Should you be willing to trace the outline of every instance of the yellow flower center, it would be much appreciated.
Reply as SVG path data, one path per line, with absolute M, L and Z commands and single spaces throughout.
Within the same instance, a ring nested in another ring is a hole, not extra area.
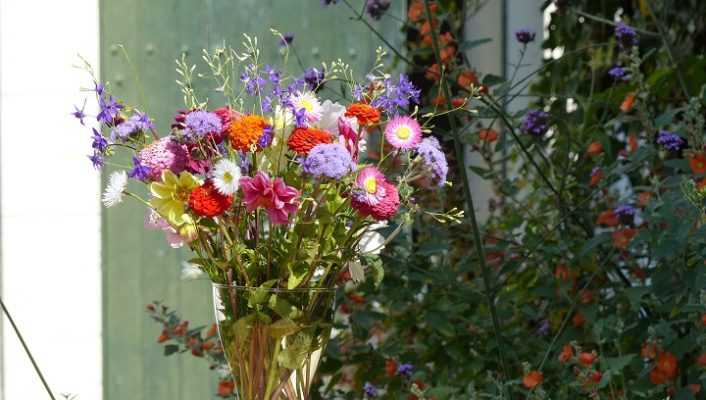
M 376 179 L 373 177 L 369 177 L 371 178 L 367 178 L 364 182 L 364 187 L 367 192 L 371 194 L 372 194 L 376 193 L 377 185 Z
M 301 99 L 299 103 L 299 105 L 302 109 L 303 108 L 308 112 L 312 112 L 314 107 L 313 102 L 308 99 Z
M 222 178 L 224 182 L 229 184 L 233 181 L 233 177 L 231 173 L 230 172 L 226 172 L 223 174 L 223 178 Z
M 404 140 L 408 139 L 411 135 L 412 133 L 410 128 L 406 126 L 401 126 L 396 129 L 395 134 L 398 138 Z

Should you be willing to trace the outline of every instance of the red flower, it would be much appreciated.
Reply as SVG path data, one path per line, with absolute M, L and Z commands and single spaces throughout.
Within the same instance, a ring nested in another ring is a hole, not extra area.
M 591 187 L 596 185 L 599 183 L 603 176 L 603 172 L 600 168 L 596 168 L 591 174 L 589 185 Z
M 530 390 L 534 389 L 536 386 L 540 385 L 543 381 L 543 374 L 538 371 L 534 370 L 529 372 L 523 377 L 522 382 L 525 387 Z
M 217 391 L 217 395 L 224 398 L 231 397 L 233 394 L 235 387 L 235 383 L 231 380 L 223 380 L 219 382 Z
M 580 313 L 576 313 L 572 318 L 572 323 L 576 328 L 580 328 L 584 325 L 586 321 L 584 316 Z
M 634 93 L 628 93 L 625 98 L 621 104 L 620 109 L 622 112 L 626 113 L 632 110 L 634 104 L 635 98 L 636 97 Z
M 470 88 L 472 86 L 478 86 L 479 82 L 476 73 L 472 70 L 468 69 L 463 71 L 458 75 L 457 79 L 457 83 L 462 87 L 466 89 Z
M 387 377 L 394 377 L 397 371 L 397 365 L 396 361 L 391 359 L 387 359 L 386 361 L 385 359 L 385 373 Z
M 347 109 L 345 115 L 347 117 L 354 117 L 357 119 L 359 126 L 364 126 L 373 125 L 379 122 L 380 118 L 380 112 L 376 108 L 364 103 L 352 103 Z
M 170 336 L 167 330 L 165 330 L 167 329 L 163 330 L 160 336 L 158 337 L 157 342 L 159 343 L 163 343 L 169 340 L 170 338 Z
M 583 352 L 578 355 L 578 362 L 585 367 L 589 367 L 597 360 L 597 356 L 595 352 Z
M 574 355 L 574 350 L 572 346 L 569 344 L 565 344 L 567 345 L 564 345 L 558 357 L 559 362 L 564 363 L 565 363 L 572 359 Z
M 439 64 L 435 63 L 426 69 L 425 74 L 425 78 L 431 81 L 436 81 L 440 80 L 441 74 Z
M 319 144 L 327 144 L 332 143 L 332 137 L 330 133 L 326 131 L 313 128 L 298 128 L 293 131 L 288 140 L 288 147 L 300 155 L 306 155 L 314 147 Z
M 596 141 L 597 142 L 593 142 L 588 146 L 587 150 L 587 154 L 592 157 L 594 157 L 600 155 L 603 151 L 603 147 L 601 143 Z
M 618 216 L 611 210 L 607 210 L 600 213 L 596 222 L 596 224 L 600 225 L 611 226 L 618 226 L 619 222 Z
M 371 216 L 375 219 L 380 221 L 389 219 L 395 215 L 399 207 L 400 202 L 398 192 L 396 187 L 388 182 L 384 181 L 379 183 L 383 187 L 385 194 L 376 204 L 370 204 L 357 200 L 354 196 L 351 200 L 352 207 L 356 209 L 364 216 Z
M 697 364 L 702 367 L 706 367 L 706 353 L 701 353 L 697 358 Z
M 233 196 L 227 196 L 220 194 L 210 181 L 208 181 L 203 185 L 193 189 L 189 197 L 189 206 L 197 215 L 205 217 L 214 217 L 222 214 L 232 206 Z
M 498 137 L 498 132 L 492 129 L 481 129 L 479 132 L 479 137 L 482 141 L 489 142 L 495 142 Z
M 612 237 L 613 245 L 618 249 L 622 250 L 626 250 L 632 239 L 637 234 L 637 230 L 632 228 L 627 228 L 616 231 L 612 233 Z
M 663 384 L 676 378 L 678 371 L 678 360 L 671 352 L 661 352 L 658 356 L 654 367 L 649 376 L 651 382 L 656 385 Z
M 689 165 L 691 169 L 694 174 L 702 174 L 706 173 L 706 155 L 702 152 L 692 154 L 689 158 Z

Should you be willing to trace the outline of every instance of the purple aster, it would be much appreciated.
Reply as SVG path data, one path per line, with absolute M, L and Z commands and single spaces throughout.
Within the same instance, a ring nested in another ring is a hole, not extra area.
M 123 105 L 119 104 L 117 100 L 113 96 L 109 96 L 107 101 L 102 97 L 99 98 L 99 104 L 100 112 L 96 117 L 99 122 L 107 124 L 112 124 L 118 115 L 119 110 L 123 108 Z
M 391 0 L 366 0 L 366 11 L 374 20 L 379 20 L 382 16 L 389 8 L 391 4 Z
M 363 388 L 364 392 L 367 397 L 377 397 L 379 393 L 379 391 L 377 387 L 376 387 L 372 384 L 368 382 L 366 382 Z
M 306 69 L 303 78 L 310 90 L 316 90 L 323 81 L 325 77 L 324 71 L 313 67 L 311 67 Z
M 533 109 L 528 111 L 523 120 L 520 128 L 521 132 L 526 134 L 530 134 L 537 137 L 544 135 L 548 129 L 549 118 L 549 114 L 541 110 L 537 109 Z
M 670 151 L 678 151 L 686 147 L 687 143 L 685 139 L 675 133 L 664 130 L 661 130 L 658 134 L 656 142 L 662 146 L 666 149 Z
M 106 150 L 108 146 L 108 142 L 105 138 L 99 131 L 94 128 L 92 128 L 93 133 L 93 137 L 92 148 L 96 150 L 98 152 L 102 153 Z
M 334 179 L 340 179 L 354 170 L 354 164 L 350 154 L 346 148 L 339 144 L 319 144 L 311 149 L 303 163 L 303 171 L 316 177 L 322 176 Z
M 397 370 L 397 374 L 401 375 L 409 379 L 411 376 L 414 368 L 412 364 L 406 363 L 404 363 L 399 365 Z
M 85 99 L 83 105 L 80 110 L 78 107 L 74 105 L 75 111 L 71 113 L 75 118 L 79 119 L 80 123 L 85 126 L 84 120 L 83 120 L 86 116 L 84 112 L 86 103 Z
M 535 40 L 536 34 L 535 32 L 526 28 L 522 28 L 524 29 L 520 29 L 515 32 L 515 36 L 518 42 L 525 45 Z
M 613 66 L 608 72 L 608 74 L 616 80 L 628 80 L 627 72 L 623 67 L 617 66 Z
M 280 46 L 284 47 L 289 45 L 293 42 L 294 38 L 294 33 L 290 32 L 286 32 L 288 33 L 284 33 L 280 41 Z
M 133 156 L 132 160 L 133 164 L 133 169 L 127 173 L 129 177 L 144 181 L 150 176 L 151 171 L 149 167 L 143 165 L 137 156 Z
M 99 169 L 102 168 L 103 164 L 103 157 L 101 153 L 96 151 L 92 154 L 94 155 L 88 156 L 88 157 L 92 164 L 95 169 Z
M 632 27 L 628 26 L 622 22 L 619 22 L 615 28 L 615 36 L 618 43 L 621 49 L 628 49 L 633 46 L 638 44 L 638 39 L 636 31 Z
M 439 186 L 443 186 L 445 183 L 448 171 L 448 163 L 445 155 L 441 149 L 439 141 L 435 137 L 431 136 L 423 139 L 419 144 L 416 149 L 418 153 L 422 158 L 424 162 L 431 170 Z
M 187 114 L 184 121 L 185 129 L 184 131 L 187 138 L 193 140 L 197 140 L 209 134 L 216 133 L 220 133 L 222 129 L 222 123 L 220 117 L 214 113 L 202 110 L 196 110 Z
M 398 82 L 393 82 L 390 78 L 384 81 L 385 91 L 372 101 L 371 106 L 385 110 L 389 114 L 396 114 L 398 109 L 407 109 L 411 103 L 418 104 L 419 100 L 420 92 L 407 77 L 405 74 L 400 74 Z

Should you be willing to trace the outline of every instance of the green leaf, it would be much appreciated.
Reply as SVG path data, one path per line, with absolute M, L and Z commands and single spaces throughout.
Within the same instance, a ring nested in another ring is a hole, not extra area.
M 505 82 L 505 78 L 496 75 L 490 74 L 486 74 L 482 80 L 482 84 L 491 87 L 499 84 Z
M 459 51 L 464 51 L 469 50 L 482 45 L 488 43 L 492 41 L 492 38 L 480 38 L 482 39 L 477 39 L 468 41 L 464 41 L 460 43 L 459 47 Z
M 179 346 L 177 345 L 171 344 L 164 346 L 164 356 L 169 356 L 179 351 Z
M 289 272 L 288 283 L 287 285 L 288 289 L 293 289 L 297 287 L 303 280 L 308 272 L 308 268 L 306 264 L 299 263 L 289 268 Z
M 295 319 L 300 317 L 302 313 L 299 309 L 287 301 L 283 299 L 275 294 L 270 297 L 268 304 L 269 308 L 276 312 L 277 314 L 286 319 L 289 318 Z
M 630 364 L 635 356 L 635 354 L 624 355 L 626 356 L 612 357 L 603 358 L 601 362 L 604 367 L 604 369 L 612 371 L 616 373 L 620 373 L 626 366 Z
M 598 234 L 586 242 L 582 249 L 581 249 L 577 255 L 577 258 L 580 258 L 590 253 L 596 248 L 602 244 L 608 242 L 610 239 L 610 234 L 606 233 Z
M 292 335 L 301 329 L 300 326 L 290 319 L 286 318 L 277 321 L 270 325 L 270 335 L 276 339 L 283 337 Z

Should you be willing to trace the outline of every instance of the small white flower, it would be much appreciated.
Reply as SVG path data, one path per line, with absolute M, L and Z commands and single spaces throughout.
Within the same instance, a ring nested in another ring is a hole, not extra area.
M 333 133 L 338 132 L 338 119 L 344 116 L 346 110 L 345 106 L 338 103 L 335 103 L 327 99 L 322 105 L 321 119 L 318 123 L 318 127 L 323 130 Z
M 102 199 L 103 204 L 107 207 L 111 207 L 121 202 L 122 203 L 124 191 L 127 185 L 127 173 L 124 171 L 116 171 L 110 175 L 108 184 L 103 194 Z
M 322 116 L 322 108 L 321 104 L 314 93 L 310 91 L 306 91 L 302 92 L 299 92 L 290 99 L 295 110 L 299 110 L 304 109 L 306 118 L 310 122 L 316 122 L 320 120 Z
M 239 181 L 241 177 L 241 171 L 239 166 L 229 159 L 223 159 L 218 161 L 214 169 L 212 177 L 213 183 L 218 192 L 224 195 L 233 195 L 239 189 Z
M 197 266 L 194 264 L 184 261 L 183 263 L 182 261 L 181 278 L 183 280 L 196 280 L 205 277 L 205 273 Z

